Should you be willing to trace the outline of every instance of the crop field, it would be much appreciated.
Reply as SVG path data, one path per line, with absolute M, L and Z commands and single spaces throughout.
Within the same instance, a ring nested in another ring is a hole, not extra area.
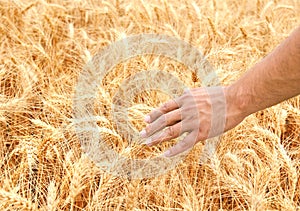
M 200 162 L 204 144 L 198 143 L 178 165 L 163 174 L 151 177 L 135 178 L 113 175 L 100 167 L 81 150 L 81 144 L 74 122 L 74 96 L 80 75 L 87 63 L 100 51 L 117 41 L 133 35 L 154 33 L 168 35 L 187 42 L 198 48 L 213 67 L 222 84 L 229 85 L 269 53 L 300 24 L 300 0 L 194 0 L 119 0 L 105 1 L 89 0 L 85 1 L 75 0 L 0 0 L 0 210 L 191 210 L 300 210 L 300 96 L 296 97 L 249 116 L 239 125 L 221 136 L 215 152 L 204 162 Z M 152 55 L 139 55 L 114 64 L 97 87 L 97 96 L 93 106 L 93 112 L 100 136 L 117 153 L 131 159 L 141 158 L 150 159 L 160 154 L 177 140 L 151 147 L 129 143 L 125 135 L 127 131 L 118 130 L 119 123 L 113 116 L 114 97 L 124 82 L 142 71 L 155 70 L 167 72 L 176 77 L 189 87 L 202 86 L 202 81 L 186 65 L 167 57 Z M 160 90 L 154 90 L 137 93 L 128 109 L 128 119 L 138 132 L 146 125 L 143 121 L 144 115 L 171 97 Z M 152 78 L 146 79 L 147 83 L 155 85 L 157 81 Z M 119 49 L 121 55 L 125 49 Z

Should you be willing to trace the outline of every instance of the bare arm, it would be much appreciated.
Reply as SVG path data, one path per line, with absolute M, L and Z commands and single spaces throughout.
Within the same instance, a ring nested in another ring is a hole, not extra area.
M 247 115 L 271 106 L 297 95 L 300 93 L 300 27 L 299 27 L 271 53 L 252 68 L 237 81 L 228 88 L 228 94 L 229 100 L 237 99 L 237 104 L 239 104 L 241 109 Z
M 161 142 L 170 140 L 179 136 L 183 133 L 187 132 L 188 134 L 185 138 L 167 151 L 164 156 L 173 156 L 182 152 L 192 147 L 196 143 L 217 135 L 231 129 L 237 125 L 247 116 L 255 112 L 266 108 L 300 94 L 300 26 L 272 52 L 253 67 L 237 81 L 228 87 L 210 88 L 196 88 L 184 93 L 181 97 L 167 102 L 146 116 L 145 121 L 150 124 L 141 132 L 141 137 L 148 138 L 146 144 L 151 146 Z M 217 108 L 214 112 L 218 112 L 218 108 L 223 112 L 222 102 L 221 98 L 225 96 L 226 101 L 225 116 L 226 120 L 224 130 L 213 133 L 210 132 L 212 128 L 216 128 L 218 121 L 213 120 L 212 107 Z

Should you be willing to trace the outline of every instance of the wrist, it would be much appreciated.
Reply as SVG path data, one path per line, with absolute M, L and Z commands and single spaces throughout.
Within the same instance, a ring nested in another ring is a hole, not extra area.
M 227 112 L 229 112 L 236 116 L 238 117 L 236 118 L 244 118 L 252 113 L 253 113 L 251 109 L 251 102 L 253 102 L 251 99 L 251 94 L 247 93 L 247 91 L 235 83 L 231 85 L 224 88 L 225 95 L 227 107 Z

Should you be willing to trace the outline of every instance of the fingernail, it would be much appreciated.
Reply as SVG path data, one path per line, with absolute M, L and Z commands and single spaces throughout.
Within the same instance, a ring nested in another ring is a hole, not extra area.
M 170 156 L 170 151 L 168 150 L 164 152 L 163 155 L 163 156 L 168 157 Z
M 151 138 L 147 138 L 149 139 L 146 139 L 145 144 L 147 145 L 151 144 L 152 141 Z
M 143 130 L 140 132 L 140 136 L 143 138 L 147 137 L 146 136 L 146 132 L 147 131 Z
M 144 119 L 144 120 L 146 123 L 150 123 L 150 116 L 148 114 Z

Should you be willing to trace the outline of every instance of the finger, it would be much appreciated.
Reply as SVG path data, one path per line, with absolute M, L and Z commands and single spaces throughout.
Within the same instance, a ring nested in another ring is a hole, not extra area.
M 145 130 L 146 131 L 145 138 L 148 137 L 161 130 L 168 126 L 170 126 L 176 123 L 181 120 L 181 113 L 180 109 L 177 109 L 161 116 L 153 122 L 146 127 Z
M 177 104 L 175 99 L 171 99 L 173 100 L 168 101 L 162 105 L 158 108 L 149 113 L 145 118 L 145 122 L 150 123 L 154 121 L 164 114 L 165 114 L 169 112 L 179 108 L 178 104 Z
M 163 156 L 167 157 L 171 157 L 183 152 L 193 147 L 197 141 L 197 133 L 195 132 L 191 132 L 193 133 L 188 134 L 183 140 L 179 142 L 174 146 L 170 148 L 165 152 L 164 151 Z
M 178 123 L 172 126 L 170 126 L 163 131 L 159 133 L 155 134 L 151 137 L 146 140 L 145 144 L 149 145 L 147 146 L 152 146 L 158 144 L 162 142 L 171 140 L 180 136 L 183 133 L 187 131 L 183 131 L 182 124 L 181 122 Z

